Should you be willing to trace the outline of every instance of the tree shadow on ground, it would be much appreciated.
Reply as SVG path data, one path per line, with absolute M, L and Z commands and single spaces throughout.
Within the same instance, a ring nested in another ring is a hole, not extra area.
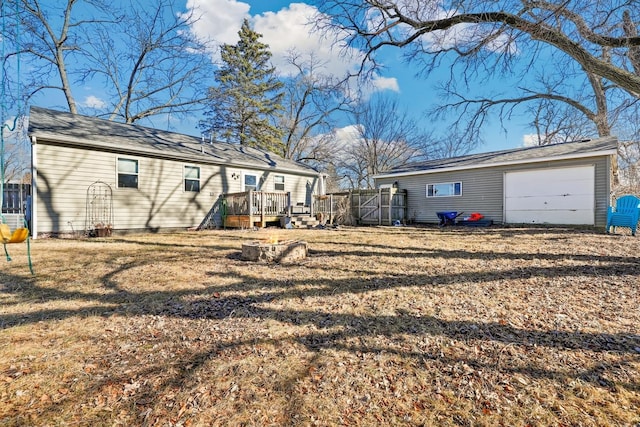
M 398 308 L 394 314 L 375 314 L 359 315 L 298 309 L 268 307 L 270 303 L 298 298 L 336 297 L 342 294 L 363 294 L 384 289 L 422 288 L 426 290 L 436 287 L 468 282 L 479 285 L 503 279 L 540 277 L 551 280 L 575 276 L 605 278 L 611 280 L 624 275 L 640 276 L 640 266 L 636 257 L 568 255 L 580 265 L 560 265 L 551 267 L 519 266 L 499 271 L 486 270 L 449 274 L 376 275 L 376 281 L 360 279 L 342 279 L 319 274 L 315 280 L 269 279 L 268 284 L 263 280 L 237 272 L 209 273 L 215 277 L 234 278 L 234 284 L 221 286 L 213 285 L 201 289 L 139 292 L 123 289 L 115 279 L 119 274 L 152 261 L 144 259 L 119 266 L 101 278 L 107 293 L 72 291 L 39 287 L 37 278 L 25 279 L 0 273 L 0 278 L 5 284 L 0 291 L 17 295 L 17 304 L 27 302 L 76 301 L 101 303 L 107 306 L 75 309 L 44 309 L 31 312 L 0 315 L 0 330 L 47 320 L 61 320 L 73 317 L 151 315 L 172 318 L 222 320 L 231 318 L 273 320 L 292 327 L 312 326 L 311 331 L 290 338 L 315 354 L 329 350 L 371 354 L 390 353 L 413 361 L 436 360 L 441 364 L 465 363 L 478 369 L 495 370 L 507 374 L 525 374 L 533 378 L 560 379 L 581 379 L 597 387 L 612 388 L 603 373 L 616 367 L 605 364 L 571 371 L 561 371 L 552 367 L 500 365 L 498 361 L 485 362 L 469 353 L 458 357 L 368 344 L 353 345 L 354 339 L 364 339 L 372 335 L 381 335 L 391 340 L 402 334 L 444 338 L 466 342 L 480 341 L 530 348 L 544 348 L 555 351 L 574 350 L 596 353 L 614 353 L 635 358 L 640 347 L 640 335 L 623 333 L 590 333 L 578 331 L 522 329 L 500 322 L 446 320 L 433 315 L 418 316 Z M 262 338 L 240 339 L 231 342 L 217 343 L 204 351 L 196 352 L 176 361 L 177 370 L 165 383 L 143 391 L 146 400 L 152 401 L 167 390 L 186 384 L 197 370 L 224 350 L 263 343 L 274 344 L 284 339 Z M 414 247 L 401 250 L 385 248 L 389 257 L 407 257 L 408 252 L 416 256 L 482 260 L 501 259 L 527 260 L 538 259 L 559 260 L 567 258 L 561 254 L 524 254 L 435 250 Z M 312 256 L 345 256 L 364 257 L 381 255 L 357 248 L 342 252 L 329 250 L 312 251 Z M 151 366 L 142 370 L 142 375 L 152 375 L 163 370 L 163 366 Z M 205 248 L 213 253 L 236 247 L 223 245 L 210 245 Z M 107 378 L 96 382 L 92 387 L 97 390 L 119 378 Z M 629 383 L 616 385 L 635 392 L 640 391 L 640 384 Z M 234 293 L 257 291 L 256 295 L 243 297 Z M 243 264 L 238 258 L 228 256 L 229 261 Z M 155 263 L 164 258 L 154 258 Z

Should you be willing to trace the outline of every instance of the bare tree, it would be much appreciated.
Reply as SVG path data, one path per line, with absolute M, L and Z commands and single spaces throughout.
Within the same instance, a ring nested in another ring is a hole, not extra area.
M 189 29 L 197 18 L 193 13 L 180 14 L 174 0 L 157 0 L 151 4 L 131 3 L 126 14 L 118 18 L 117 26 L 100 26 L 87 41 L 86 55 L 89 59 L 87 67 L 81 70 L 82 79 L 102 77 L 110 96 L 103 109 L 110 120 L 132 123 L 151 116 L 164 115 L 182 116 L 203 109 L 202 104 L 206 98 L 207 83 L 212 73 L 212 64 L 207 54 L 207 45 L 194 38 Z
M 282 118 L 281 128 L 285 131 L 283 157 L 317 165 L 324 164 L 335 154 L 336 148 L 329 136 L 331 129 L 335 127 L 337 113 L 348 111 L 352 102 L 345 81 L 325 73 L 324 66 L 313 53 L 305 55 L 290 50 L 286 61 L 295 69 L 295 73 L 284 80 L 284 112 Z
M 570 106 L 556 103 L 546 99 L 542 99 L 527 107 L 528 116 L 531 117 L 531 124 L 534 131 L 533 135 L 534 140 L 528 142 L 532 145 L 545 145 L 575 141 L 584 139 L 593 133 L 593 124 L 574 108 Z
M 12 123 L 12 127 L 2 123 L 1 130 L 3 133 L 2 137 L 4 145 L 2 170 L 5 182 L 11 182 L 22 181 L 28 172 L 30 149 L 29 143 L 26 134 L 26 121 L 19 117 Z
M 390 46 L 401 48 L 407 60 L 417 65 L 421 73 L 428 74 L 445 62 L 450 65 L 450 78 L 442 87 L 447 101 L 435 109 L 436 116 L 455 111 L 459 117 L 455 124 L 462 138 L 481 141 L 481 131 L 492 115 L 497 114 L 502 124 L 520 112 L 528 113 L 540 144 L 576 139 L 595 134 L 602 136 L 611 135 L 625 111 L 635 106 L 640 96 L 640 39 L 637 28 L 640 21 L 640 10 L 636 1 L 583 0 L 571 1 L 501 0 L 490 2 L 475 0 L 454 3 L 446 10 L 438 1 L 372 0 L 345 2 L 329 0 L 321 4 L 318 27 L 342 36 L 347 45 L 362 50 L 365 54 L 360 73 L 377 68 L 376 52 Z M 513 79 L 517 89 L 477 96 L 478 89 L 493 77 Z M 622 167 L 632 169 L 634 162 L 626 160 L 634 154 L 637 139 L 623 140 L 619 152 Z M 618 175 L 617 164 L 612 164 L 615 184 Z M 538 74 L 536 79 L 531 79 L 531 74 Z
M 572 1 L 505 0 L 488 2 L 480 0 L 454 2 L 449 9 L 443 9 L 438 1 L 378 0 L 349 1 L 327 0 L 319 4 L 321 13 L 317 19 L 319 29 L 335 31 L 350 46 L 365 51 L 365 62 L 375 65 L 375 53 L 388 46 L 403 48 L 408 58 L 419 60 L 427 72 L 437 67 L 445 56 L 453 55 L 456 62 L 462 62 L 469 75 L 483 71 L 487 64 L 501 64 L 507 70 L 524 50 L 534 57 L 545 46 L 561 51 L 581 66 L 586 72 L 608 80 L 636 97 L 640 96 L 640 78 L 638 74 L 640 38 L 635 30 L 640 19 L 640 9 L 635 1 L 582 0 Z M 616 60 L 608 61 L 599 57 L 603 49 L 609 49 Z
M 616 127 L 620 142 L 618 152 L 618 162 L 620 167 L 619 174 L 619 181 L 614 188 L 615 194 L 640 194 L 640 103 L 636 103 L 621 114 Z
M 417 126 L 414 120 L 410 118 L 406 111 L 401 111 L 396 99 L 383 95 L 377 95 L 354 111 L 352 115 L 352 121 L 356 124 L 357 134 L 353 141 L 347 142 L 340 152 L 337 162 L 337 167 L 340 172 L 348 181 L 352 188 L 373 188 L 373 178 L 376 174 L 420 160 L 425 159 L 425 150 L 429 142 Z
M 508 87 L 508 93 L 489 93 L 485 96 L 471 95 L 472 89 L 463 84 L 461 88 L 451 81 L 441 84 L 441 91 L 446 102 L 436 107 L 432 112 L 439 117 L 454 112 L 459 116 L 458 124 L 466 123 L 464 131 L 467 137 L 479 139 L 482 128 L 492 113 L 497 113 L 502 123 L 516 115 L 524 113 L 530 120 L 529 124 L 537 133 L 540 144 L 544 144 L 579 139 L 595 134 L 599 136 L 609 136 L 618 117 L 623 110 L 639 100 L 619 88 L 596 75 L 586 72 L 567 60 L 566 56 L 552 54 L 544 64 L 528 64 L 523 72 L 527 73 L 526 83 L 523 75 L 518 78 L 523 82 L 514 88 Z M 548 62 L 554 64 L 550 73 Z M 605 51 L 602 57 L 608 57 Z M 476 88 L 475 92 L 482 91 Z
M 465 155 L 469 153 L 476 148 L 479 144 L 478 140 L 470 139 L 463 136 L 463 132 L 458 129 L 455 125 L 443 133 L 436 136 L 433 132 L 424 136 L 424 140 L 429 142 L 423 149 L 426 158 L 431 159 L 442 159 Z
M 189 26 L 197 17 L 180 14 L 174 0 L 158 0 L 143 5 L 138 2 L 110 2 L 106 0 L 67 0 L 63 2 L 43 2 L 39 0 L 8 0 L 7 10 L 16 10 L 20 18 L 19 25 L 12 27 L 5 36 L 11 47 L 3 59 L 5 65 L 19 54 L 24 68 L 29 70 L 20 76 L 26 101 L 38 94 L 58 91 L 63 93 L 69 112 L 79 113 L 81 103 L 76 97 L 77 90 L 99 76 L 110 99 L 97 101 L 104 104 L 91 109 L 93 113 L 105 115 L 111 119 L 131 123 L 155 115 L 186 113 L 200 107 L 203 91 L 198 90 L 206 82 L 206 76 L 211 74 L 211 65 L 202 44 L 190 36 Z
M 66 2 L 48 2 L 44 4 L 39 0 L 7 0 L 3 11 L 17 14 L 19 18 L 17 25 L 9 26 L 3 37 L 3 42 L 12 46 L 6 51 L 3 66 L 19 55 L 23 65 L 29 72 L 22 75 L 14 75 L 13 82 L 15 87 L 18 78 L 22 79 L 21 84 L 24 90 L 18 91 L 26 98 L 21 102 L 25 103 L 33 96 L 44 91 L 55 90 L 63 93 L 70 113 L 78 113 L 77 103 L 73 93 L 73 88 L 69 64 L 81 63 L 80 54 L 83 48 L 82 35 L 92 33 L 101 25 L 114 22 L 106 1 L 100 0 L 87 0 L 85 3 L 90 19 L 76 19 L 73 14 L 78 4 L 78 0 L 66 0 Z

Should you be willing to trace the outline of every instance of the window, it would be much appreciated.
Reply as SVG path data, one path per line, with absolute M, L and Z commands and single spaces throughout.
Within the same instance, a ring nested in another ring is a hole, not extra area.
M 118 188 L 138 188 L 138 160 L 122 158 L 118 158 L 117 161 L 118 183 Z
M 244 177 L 244 189 L 243 191 L 255 190 L 259 189 L 257 187 L 257 175 L 249 174 L 245 174 Z
M 200 192 L 200 167 L 194 166 L 184 166 L 184 192 Z
M 462 196 L 462 182 L 453 182 L 451 183 L 447 183 L 427 184 L 426 191 L 426 197 L 443 197 Z
M 284 191 L 285 189 L 285 177 L 281 175 L 275 175 L 274 178 L 274 190 L 277 191 Z

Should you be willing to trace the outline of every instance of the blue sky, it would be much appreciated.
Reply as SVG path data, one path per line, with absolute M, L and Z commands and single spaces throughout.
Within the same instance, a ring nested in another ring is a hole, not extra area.
M 209 37 L 224 43 L 235 43 L 237 39 L 237 32 L 243 19 L 248 17 L 256 30 L 263 35 L 263 39 L 270 47 L 275 65 L 283 70 L 287 67 L 282 59 L 287 50 L 294 48 L 301 52 L 311 51 L 326 61 L 328 70 L 339 75 L 357 65 L 357 59 L 350 60 L 343 57 L 317 34 L 311 32 L 307 23 L 316 11 L 315 7 L 310 3 L 275 0 L 188 0 L 185 6 L 202 14 L 202 18 L 192 31 L 203 37 Z M 401 49 L 388 49 L 380 59 L 385 65 L 385 69 L 374 82 L 374 90 L 387 91 L 397 95 L 402 108 L 407 110 L 410 115 L 419 120 L 423 128 L 437 130 L 437 126 L 447 126 L 442 121 L 434 124 L 425 112 L 440 101 L 436 92 L 437 73 L 428 80 L 416 76 L 418 70 L 401 60 Z M 523 145 L 523 139 L 527 131 L 524 117 L 516 118 L 504 124 L 507 129 L 506 136 L 497 119 L 493 120 L 484 132 L 486 143 L 475 151 L 490 151 L 518 147 Z M 448 75 L 449 69 L 442 70 L 442 75 Z
M 340 76 L 349 70 L 353 70 L 358 64 L 358 51 L 353 51 L 354 59 L 344 58 L 316 33 L 311 32 L 307 23 L 316 10 L 310 3 L 298 2 L 293 3 L 285 0 L 183 0 L 184 10 L 193 10 L 202 17 L 191 30 L 197 35 L 221 43 L 234 44 L 237 40 L 237 33 L 244 19 L 248 18 L 256 31 L 263 34 L 263 41 L 269 45 L 273 55 L 273 62 L 281 72 L 287 73 L 287 65 L 284 59 L 286 52 L 293 48 L 302 53 L 312 52 L 326 63 L 326 71 Z M 388 49 L 379 58 L 385 65 L 385 69 L 374 79 L 372 90 L 397 95 L 402 109 L 407 110 L 409 115 L 419 120 L 422 128 L 438 132 L 440 127 L 446 127 L 447 123 L 442 121 L 434 123 L 425 112 L 440 101 L 434 88 L 437 82 L 437 73 L 428 80 L 414 76 L 418 70 L 402 61 L 400 49 Z M 486 143 L 474 151 L 489 151 L 519 147 L 523 145 L 523 138 L 527 132 L 524 117 L 517 117 L 505 124 L 508 132 L 505 136 L 497 119 L 485 128 L 484 137 Z M 100 105 L 102 95 L 97 85 L 82 87 L 82 92 L 76 94 L 77 101 L 86 107 Z M 198 136 L 197 122 L 200 118 L 194 118 L 192 123 L 186 122 L 171 129 Z M 36 100 L 38 105 L 53 108 L 59 107 L 65 103 L 59 96 Z M 149 125 L 162 128 L 167 125 L 157 118 Z M 343 121 L 345 127 L 356 124 Z M 450 70 L 444 69 L 441 75 L 447 75 Z

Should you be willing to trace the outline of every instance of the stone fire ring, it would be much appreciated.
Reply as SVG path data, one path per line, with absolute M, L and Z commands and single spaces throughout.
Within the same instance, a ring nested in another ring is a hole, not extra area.
M 273 243 L 267 242 L 254 241 L 242 244 L 242 259 L 252 261 L 268 263 L 272 262 L 283 263 L 292 263 L 300 260 L 306 258 L 308 251 L 307 243 L 303 241 L 285 241 Z

